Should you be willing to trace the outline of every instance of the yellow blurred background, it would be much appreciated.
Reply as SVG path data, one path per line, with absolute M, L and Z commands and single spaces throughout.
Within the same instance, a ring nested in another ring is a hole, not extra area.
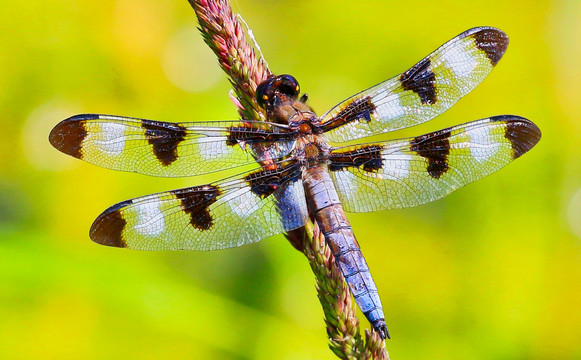
M 228 95 L 229 83 L 196 30 L 195 14 L 186 1 L 88 0 L 79 1 L 49 0 L 3 3 L 0 25 L 0 107 L 3 138 L 0 142 L 0 359 L 331 359 L 313 278 L 306 260 L 280 235 L 246 247 L 216 252 L 141 252 L 103 247 L 90 242 L 87 231 L 95 217 L 108 206 L 130 197 L 218 180 L 221 175 L 165 180 L 101 169 L 69 157 L 52 148 L 47 141 L 49 130 L 61 120 L 76 113 L 96 112 L 171 121 L 224 120 L 238 117 Z M 485 25 L 502 28 L 512 39 L 506 54 L 497 67 L 479 87 L 442 116 L 430 122 L 383 138 L 410 136 L 493 115 L 516 114 L 532 119 L 544 133 L 539 145 L 512 165 L 435 203 L 410 209 L 349 216 L 380 290 L 393 340 L 387 342 L 392 359 L 581 359 L 581 1 L 547 1 L 297 1 L 234 0 L 233 7 L 250 25 L 273 72 L 294 74 L 319 114 L 347 96 L 402 72 L 450 38 L 471 27 Z

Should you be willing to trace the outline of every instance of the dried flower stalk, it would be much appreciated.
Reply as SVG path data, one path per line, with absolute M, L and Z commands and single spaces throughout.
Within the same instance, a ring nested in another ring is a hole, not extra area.
M 340 359 L 389 359 L 384 343 L 376 331 L 365 330 L 365 341 L 361 336 L 359 330 L 359 321 L 356 315 L 356 307 L 348 287 L 336 263 L 332 253 L 316 223 L 313 228 L 308 227 L 307 232 L 313 236 L 304 237 L 303 252 L 309 261 L 312 270 L 315 275 L 318 296 L 324 312 L 331 349 Z
M 243 108 L 238 107 L 241 118 L 247 120 L 266 120 L 263 110 L 257 104 L 254 96 L 257 85 L 268 78 L 271 73 L 263 59 L 258 59 L 253 49 L 248 43 L 244 32 L 240 23 L 233 13 L 227 0 L 188 0 L 198 17 L 199 29 L 206 43 L 216 54 L 221 67 L 227 74 L 239 101 Z
M 305 254 L 315 276 L 318 296 L 324 312 L 331 349 L 339 358 L 352 360 L 367 359 L 389 359 L 384 343 L 375 331 L 365 330 L 365 339 L 361 338 L 355 305 L 348 287 L 318 226 L 314 225 L 292 231 L 286 235 L 293 246 Z M 219 64 L 228 76 L 235 92 L 241 118 L 248 120 L 266 120 L 263 110 L 257 104 L 255 98 L 255 87 L 272 74 L 263 59 L 257 57 L 255 51 L 246 40 L 246 36 L 238 19 L 232 12 L 228 0 L 188 0 L 197 15 L 202 35 L 205 41 L 218 57 Z

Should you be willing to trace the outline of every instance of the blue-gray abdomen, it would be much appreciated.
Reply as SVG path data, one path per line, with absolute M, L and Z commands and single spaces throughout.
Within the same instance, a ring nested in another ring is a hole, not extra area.
M 334 255 L 336 261 L 358 305 L 364 314 L 382 338 L 389 337 L 385 323 L 382 307 L 377 288 L 370 273 L 369 268 L 362 254 L 354 234 L 340 202 L 334 185 L 324 165 L 320 165 L 303 170 L 303 182 L 309 210 L 317 222 Z

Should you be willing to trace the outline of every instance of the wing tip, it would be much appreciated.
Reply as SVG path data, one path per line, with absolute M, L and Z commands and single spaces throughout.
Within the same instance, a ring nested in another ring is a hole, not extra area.
M 52 146 L 58 150 L 68 155 L 81 159 L 82 157 L 82 144 L 87 134 L 86 127 L 85 129 L 84 121 L 98 118 L 98 115 L 92 114 L 83 114 L 70 117 L 57 124 L 52 130 L 49 135 L 49 141 Z
M 120 210 L 132 204 L 133 200 L 128 200 L 116 204 L 110 207 L 100 214 L 93 223 L 90 229 L 89 236 L 93 242 L 103 245 L 121 248 L 126 248 L 127 244 L 123 238 L 123 232 L 127 224 Z
M 540 140 L 542 135 L 539 127 L 534 123 L 526 118 L 514 115 L 502 115 L 491 118 L 492 121 L 501 121 L 506 123 L 505 138 L 510 141 L 513 149 L 513 160 L 518 158 L 533 148 Z
M 481 51 L 484 52 L 493 67 L 496 66 L 506 51 L 509 43 L 508 35 L 501 30 L 493 27 L 483 26 L 481 27 L 477 27 L 470 29 L 463 33 L 464 37 L 471 37 L 474 41 L 475 46 Z

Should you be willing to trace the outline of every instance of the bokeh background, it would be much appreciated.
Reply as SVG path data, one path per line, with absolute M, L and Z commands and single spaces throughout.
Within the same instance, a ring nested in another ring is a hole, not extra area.
M 280 235 L 250 246 L 217 252 L 141 252 L 97 246 L 88 239 L 88 230 L 96 215 L 113 203 L 145 194 L 213 181 L 221 176 L 163 179 L 105 170 L 68 157 L 51 148 L 47 140 L 50 129 L 61 120 L 76 113 L 98 112 L 172 121 L 236 119 L 237 114 L 228 96 L 229 84 L 197 32 L 194 13 L 185 0 L 158 1 L 128 0 L 41 1 L 2 2 L 0 29 L 0 215 L 0 359 L 331 359 L 313 278 L 306 260 Z M 508 33 L 512 41 L 502 62 L 480 86 L 443 116 L 420 126 L 398 132 L 390 137 L 411 136 L 495 114 L 517 114 L 532 119 L 543 131 L 542 141 L 529 153 L 506 168 L 435 203 L 411 209 L 354 215 L 350 217 L 380 290 L 393 339 L 387 343 L 392 359 L 581 359 L 581 1 L 343 1 L 278 1 L 234 0 L 233 7 L 250 25 L 273 72 L 296 75 L 319 114 L 355 92 L 402 72 L 450 38 L 473 26 L 494 25 Z

